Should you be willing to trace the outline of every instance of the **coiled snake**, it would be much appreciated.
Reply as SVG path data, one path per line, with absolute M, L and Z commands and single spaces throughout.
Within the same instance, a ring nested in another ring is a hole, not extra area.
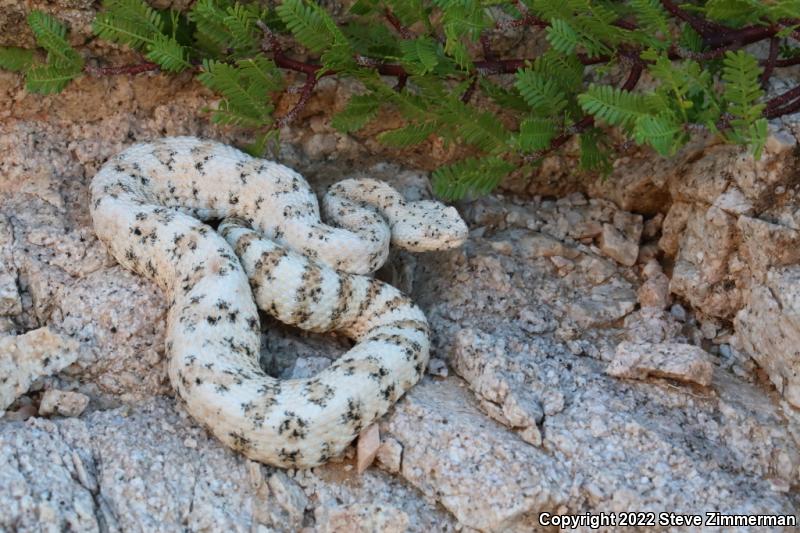
M 454 208 L 430 201 L 409 202 L 387 184 L 374 180 L 345 180 L 332 186 L 323 200 L 323 213 L 336 227 L 321 223 L 317 198 L 301 175 L 280 164 L 251 157 L 231 147 L 190 137 L 176 137 L 131 147 L 105 163 L 93 179 L 91 211 L 96 233 L 120 264 L 160 284 L 169 299 L 166 340 L 170 380 L 192 415 L 227 445 L 254 460 L 282 467 L 306 467 L 319 464 L 340 453 L 366 425 L 385 413 L 392 404 L 421 378 L 429 357 L 428 324 L 421 310 L 394 287 L 364 275 L 377 269 L 387 258 L 389 243 L 413 251 L 439 250 L 461 245 L 468 230 Z M 258 364 L 260 326 L 256 305 L 282 321 L 310 331 L 338 331 L 355 340 L 355 345 L 329 367 L 311 379 L 278 380 L 266 374 Z M 224 218 L 217 232 L 202 222 Z

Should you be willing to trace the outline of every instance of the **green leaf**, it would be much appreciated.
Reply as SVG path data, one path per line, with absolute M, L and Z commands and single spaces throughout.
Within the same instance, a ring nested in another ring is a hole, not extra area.
M 27 71 L 26 78 L 26 90 L 32 93 L 51 94 L 60 92 L 65 88 L 68 83 L 78 75 L 75 71 L 73 67 L 67 67 L 52 65 L 37 65 L 32 67 Z
M 498 157 L 486 157 L 484 158 L 468 158 L 453 164 L 440 167 L 432 174 L 432 184 L 434 192 L 438 197 L 447 200 L 454 200 L 463 198 L 467 196 L 481 196 L 489 193 L 514 169 L 514 165 Z
M 556 136 L 557 130 L 556 126 L 550 119 L 533 117 L 524 120 L 520 125 L 520 130 L 517 139 L 517 144 L 522 151 L 531 152 L 542 150 L 549 147 L 551 140 Z
M 517 111 L 528 111 L 529 107 L 525 100 L 522 98 L 517 90 L 509 89 L 504 88 L 485 77 L 479 77 L 479 85 L 482 91 L 498 105 Z
M 444 50 L 446 54 L 450 56 L 461 69 L 465 70 L 469 70 L 473 67 L 473 62 L 467 49 L 463 42 L 461 42 L 461 35 L 455 26 L 445 26 L 445 32 L 446 40 Z
M 610 160 L 611 153 L 607 146 L 605 133 L 598 128 L 592 128 L 579 135 L 580 147 L 580 165 L 583 170 L 599 172 L 606 174 L 610 173 L 612 169 L 612 164 Z
M 276 129 L 271 129 L 267 131 L 259 133 L 255 138 L 253 142 L 247 145 L 243 148 L 245 152 L 254 157 L 263 157 L 271 145 L 274 151 L 279 146 L 280 138 L 280 131 Z
M 648 144 L 654 148 L 657 152 L 663 156 L 672 156 L 680 145 L 683 132 L 681 124 L 676 122 L 673 118 L 667 114 L 654 115 L 645 115 L 638 118 L 633 133 L 635 141 L 639 144 Z
M 383 132 L 379 134 L 377 138 L 381 143 L 394 148 L 402 148 L 415 145 L 424 142 L 434 131 L 436 127 L 432 124 L 410 124 L 401 128 Z
M 550 21 L 551 25 L 547 29 L 547 40 L 555 50 L 566 55 L 572 54 L 577 46 L 579 41 L 579 36 L 565 20 L 555 19 Z
M 224 22 L 227 6 L 218 0 L 197 0 L 189 12 L 188 17 L 195 25 L 195 36 L 200 47 L 209 51 L 214 55 L 224 55 L 224 51 L 228 48 L 232 37 Z
M 761 69 L 756 58 L 741 49 L 737 52 L 727 51 L 723 61 L 722 79 L 725 83 L 723 94 L 724 101 L 727 105 L 727 112 L 734 116 L 730 123 L 732 130 L 728 137 L 736 142 L 749 144 L 754 154 L 759 156 L 766 140 L 766 131 L 762 116 L 765 104 L 758 102 L 765 95 L 760 84 Z
M 241 126 L 256 127 L 270 124 L 272 120 L 271 115 L 273 108 L 269 93 L 276 89 L 277 83 L 271 72 L 273 66 L 271 61 L 261 55 L 258 59 L 240 61 L 235 65 L 213 60 L 204 60 L 203 70 L 198 76 L 198 80 L 212 90 L 222 95 L 223 99 L 214 113 L 213 120 L 220 123 Z
M 277 14 L 299 42 L 313 52 L 319 53 L 333 45 L 336 40 L 336 35 L 332 28 L 335 24 L 324 10 L 314 4 L 309 4 L 302 0 L 284 0 L 276 9 Z
M 164 22 L 160 15 L 143 0 L 104 0 L 102 5 L 103 9 L 96 17 L 93 24 L 94 31 L 101 38 L 122 44 L 125 44 L 137 49 L 142 49 L 147 44 L 153 43 L 155 36 L 162 33 Z
M 566 107 L 567 103 L 564 97 L 564 93 L 554 78 L 548 78 L 532 69 L 525 69 L 517 72 L 515 86 L 522 97 L 532 109 L 544 112 L 548 115 L 557 115 Z
M 669 30 L 668 17 L 659 0 L 630 0 L 631 5 L 634 9 L 635 16 L 642 30 L 648 34 L 654 36 L 659 33 L 664 36 L 669 36 Z
M 578 101 L 583 111 L 611 125 L 628 128 L 632 127 L 640 116 L 650 114 L 654 111 L 654 100 L 645 95 L 625 91 L 612 86 L 591 84 L 585 93 L 578 95 Z
M 173 72 L 179 72 L 192 67 L 186 57 L 186 49 L 173 38 L 162 34 L 158 34 L 153 37 L 153 42 L 147 46 L 146 57 L 151 61 L 158 64 L 163 70 Z
M 256 25 L 260 12 L 257 5 L 243 5 L 237 4 L 227 9 L 227 14 L 223 20 L 226 27 L 231 37 L 229 41 L 229 46 L 238 50 L 255 50 L 258 45 L 258 28 Z
M 34 34 L 37 43 L 48 52 L 48 63 L 64 69 L 80 70 L 83 66 L 83 58 L 69 44 L 66 39 L 66 27 L 53 17 L 41 11 L 32 11 L 28 17 L 28 22 Z
M 479 112 L 473 107 L 464 105 L 459 101 L 451 112 L 453 114 L 446 114 L 454 128 L 457 136 L 463 142 L 477 147 L 486 152 L 495 152 L 505 149 L 510 133 L 494 114 L 487 112 Z
M 693 29 L 690 25 L 684 24 L 681 29 L 681 33 L 678 40 L 681 47 L 688 49 L 689 51 L 698 53 L 702 51 L 704 47 L 702 36 Z
M 362 128 L 377 115 L 380 104 L 378 100 L 373 96 L 369 95 L 357 95 L 350 98 L 344 110 L 334 116 L 331 122 L 332 126 L 338 130 L 345 133 L 350 133 L 358 130 Z
M 404 64 L 411 73 L 417 75 L 422 75 L 432 71 L 438 65 L 439 61 L 438 44 L 429 37 L 419 37 L 419 38 L 400 41 L 399 45 L 403 55 L 402 60 Z
M 726 22 L 735 25 L 740 25 L 746 23 L 751 20 L 758 20 L 767 14 L 766 2 L 746 0 L 709 0 L 705 5 L 704 10 L 707 17 L 713 20 Z
M 0 47 L 0 69 L 16 72 L 21 72 L 26 70 L 32 64 L 33 58 L 33 50 L 14 47 Z

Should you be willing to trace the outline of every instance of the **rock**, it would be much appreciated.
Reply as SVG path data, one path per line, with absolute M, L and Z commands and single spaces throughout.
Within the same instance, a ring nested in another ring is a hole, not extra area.
M 529 307 L 524 307 L 519 313 L 520 326 L 527 332 L 535 334 L 540 334 L 556 330 L 558 323 L 541 310 L 536 310 Z
M 675 256 L 679 248 L 681 237 L 691 215 L 693 210 L 692 204 L 684 202 L 674 202 L 670 208 L 662 224 L 662 235 L 659 241 L 659 247 L 669 256 Z
M 627 266 L 631 266 L 635 264 L 638 256 L 639 246 L 638 242 L 625 237 L 619 230 L 609 223 L 603 225 L 603 230 L 599 242 L 600 249 L 604 254 L 622 264 Z
M 465 526 L 483 531 L 498 531 L 510 526 L 524 515 L 558 508 L 566 499 L 569 482 L 543 451 L 524 444 L 511 432 L 495 422 L 487 420 L 454 377 L 443 381 L 423 382 L 411 390 L 392 412 L 387 422 L 387 429 L 403 446 L 402 476 L 429 497 L 434 497 Z
M 390 506 L 376 504 L 358 505 L 329 507 L 325 506 L 316 508 L 315 516 L 317 521 L 317 530 L 321 533 L 337 533 L 342 532 L 365 533 L 375 532 L 402 533 L 408 531 L 409 523 L 409 516 L 401 510 Z
M 624 317 L 635 309 L 637 297 L 630 284 L 623 279 L 611 278 L 607 283 L 590 288 L 587 295 L 581 296 L 575 300 L 567 303 L 567 312 L 570 318 L 578 325 L 582 327 L 596 327 L 610 324 Z
M 737 313 L 734 324 L 737 338 L 745 352 L 752 357 L 767 374 L 777 389 L 791 405 L 800 408 L 800 265 L 768 271 L 765 285 L 752 288 L 747 305 Z
M 642 237 L 645 239 L 651 239 L 657 236 L 661 231 L 663 224 L 665 218 L 663 213 L 657 213 L 656 215 L 644 221 L 642 233 Z
M 51 375 L 63 369 L 75 361 L 78 356 L 78 342 L 54 332 L 47 326 L 21 335 L 0 337 L 0 411 L 10 405 L 16 397 L 28 390 L 33 381 L 41 377 Z
M 53 328 L 81 340 L 81 347 L 75 371 L 81 373 L 83 379 L 95 382 L 103 391 L 114 394 L 127 394 L 141 398 L 171 392 L 163 362 L 166 303 L 159 289 L 152 283 L 120 267 L 116 266 L 92 272 L 62 290 L 52 314 Z
M 21 313 L 22 309 L 21 301 L 16 282 L 16 276 L 6 271 L 0 271 L 0 315 L 15 315 Z
M 337 147 L 337 139 L 336 135 L 328 133 L 314 133 L 307 138 L 303 145 L 303 149 L 308 157 L 314 159 L 322 158 L 331 154 L 334 153 Z
M 670 310 L 671 315 L 675 317 L 678 321 L 682 322 L 686 322 L 687 318 L 688 318 L 687 313 L 684 307 L 677 303 L 673 304 Z
M 0 214 L 0 316 L 16 315 L 22 312 L 22 304 L 17 284 L 17 271 L 13 261 L 12 247 L 13 241 L 13 231 L 10 222 L 6 216 Z
M 656 307 L 644 307 L 624 317 L 625 339 L 633 344 L 646 343 L 658 344 L 668 342 L 684 342 L 689 340 L 685 335 L 685 328 L 671 315 Z
M 731 318 L 741 306 L 742 295 L 729 271 L 729 263 L 736 244 L 736 219 L 715 206 L 705 211 L 695 209 L 688 218 L 686 228 L 681 240 L 670 283 L 671 292 L 681 297 L 698 309 L 709 315 L 722 318 Z
M 652 214 L 657 212 L 670 201 L 666 185 L 667 177 L 676 171 L 676 161 L 642 154 L 634 157 L 622 157 L 615 164 L 611 175 L 597 180 L 590 184 L 592 196 L 601 196 L 614 202 L 623 209 L 640 213 Z
M 447 377 L 449 373 L 447 365 L 445 361 L 441 359 L 433 357 L 429 360 L 427 369 L 427 373 L 433 376 L 443 378 Z
M 642 215 L 619 210 L 614 212 L 613 219 L 612 219 L 614 227 L 620 231 L 625 237 L 627 239 L 636 243 L 640 242 L 643 231 L 643 219 Z
M 642 307 L 652 307 L 660 309 L 664 309 L 669 306 L 670 302 L 669 284 L 670 280 L 662 271 L 650 277 L 641 285 L 637 292 L 638 301 Z
M 302 521 L 305 511 L 309 506 L 309 499 L 298 484 L 293 480 L 289 478 L 283 470 L 278 470 L 268 478 L 268 484 L 279 505 L 288 515 L 290 523 L 299 525 Z
M 695 383 L 704 386 L 710 386 L 713 373 L 713 366 L 707 353 L 698 347 L 686 344 L 656 344 L 644 343 L 636 344 L 624 342 L 618 345 L 615 356 L 606 369 L 606 373 L 615 377 L 638 379 L 645 379 L 650 376 L 666 378 Z
M 39 415 L 49 415 L 56 414 L 61 416 L 70 417 L 80 416 L 88 405 L 89 401 L 89 397 L 81 393 L 69 391 L 63 391 L 56 389 L 48 389 L 42 397 L 39 408 Z
M 541 436 L 537 426 L 544 416 L 540 400 L 536 394 L 525 385 L 520 376 L 503 369 L 507 357 L 504 342 L 482 332 L 468 329 L 458 333 L 450 360 L 455 371 L 468 382 L 470 387 L 479 399 L 481 407 L 492 418 L 510 428 L 518 429 L 523 440 L 534 445 L 541 445 Z
M 737 226 L 741 233 L 741 257 L 747 263 L 754 278 L 763 281 L 770 267 L 791 265 L 800 262 L 800 230 L 772 223 L 756 218 L 742 216 L 738 218 Z
M 718 208 L 723 210 L 735 216 L 742 215 L 752 215 L 754 211 L 754 204 L 736 187 L 730 185 L 727 190 L 715 199 L 713 205 Z
M 529 233 L 519 239 L 518 243 L 520 251 L 525 257 L 549 257 L 560 256 L 573 259 L 579 255 L 578 251 L 567 246 L 559 240 L 541 233 Z
M 386 470 L 391 473 L 398 473 L 401 467 L 403 447 L 401 443 L 392 437 L 388 437 L 381 442 L 381 443 L 376 456 L 378 463 Z
M 33 417 L 37 416 L 38 410 L 32 405 L 25 405 L 14 411 L 7 411 L 2 417 L 3 420 L 8 421 L 23 421 Z
M 358 438 L 357 449 L 357 473 L 362 474 L 372 463 L 377 455 L 380 444 L 380 433 L 379 426 L 374 423 L 367 428 L 361 431 Z

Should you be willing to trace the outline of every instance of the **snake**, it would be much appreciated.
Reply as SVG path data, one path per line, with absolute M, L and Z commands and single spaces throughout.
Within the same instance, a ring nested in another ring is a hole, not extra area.
M 223 444 L 255 461 L 283 468 L 311 468 L 343 453 L 360 432 L 386 413 L 394 403 L 423 377 L 430 354 L 429 325 L 423 312 L 400 290 L 371 276 L 387 259 L 391 245 L 414 253 L 455 248 L 465 241 L 468 229 L 455 208 L 432 200 L 410 201 L 387 183 L 370 178 L 346 179 L 331 185 L 320 203 L 307 181 L 297 172 L 281 164 L 251 156 L 229 145 L 194 137 L 170 137 L 133 145 L 107 160 L 92 178 L 90 208 L 95 234 L 119 264 L 160 285 L 168 303 L 165 333 L 165 350 L 169 380 L 191 416 Z M 352 347 L 325 369 L 307 379 L 279 379 L 268 375 L 259 364 L 261 327 L 258 308 L 283 322 L 311 332 L 335 332 L 352 339 Z

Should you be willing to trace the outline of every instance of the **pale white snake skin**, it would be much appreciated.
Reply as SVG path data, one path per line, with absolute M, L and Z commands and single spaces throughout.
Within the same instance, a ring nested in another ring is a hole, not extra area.
M 316 197 L 302 176 L 283 165 L 251 157 L 224 144 L 181 136 L 134 146 L 106 162 L 91 182 L 93 220 L 97 235 L 121 265 L 157 282 L 165 290 L 169 303 L 166 337 L 170 379 L 192 415 L 225 444 L 254 460 L 282 467 L 306 467 L 319 464 L 340 453 L 364 427 L 377 418 L 422 377 L 429 355 L 428 324 L 422 312 L 394 287 L 363 275 L 377 269 L 387 258 L 389 243 L 416 251 L 443 249 L 461 245 L 468 229 L 455 210 L 432 201 L 408 202 L 390 186 L 375 180 L 346 180 L 331 187 L 323 203 L 327 219 L 341 227 L 322 224 Z M 277 380 L 266 374 L 258 364 L 260 326 L 254 296 L 259 307 L 284 322 L 312 331 L 339 331 L 355 340 L 354 347 L 315 377 L 309 379 Z M 200 220 L 227 218 L 216 232 Z

